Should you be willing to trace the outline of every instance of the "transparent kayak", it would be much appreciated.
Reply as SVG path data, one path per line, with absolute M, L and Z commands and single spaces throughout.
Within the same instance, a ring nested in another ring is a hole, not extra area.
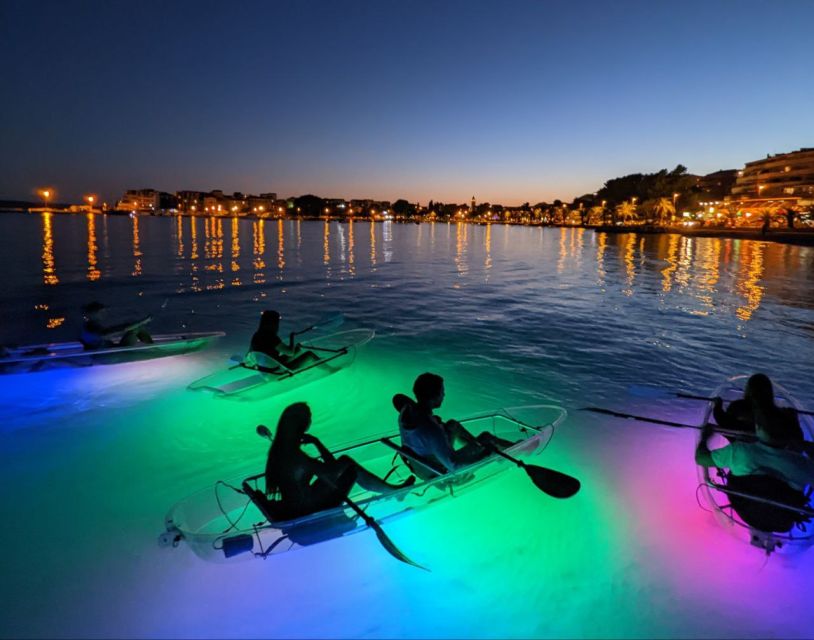
M 814 543 L 814 523 L 795 525 L 790 531 L 782 532 L 761 530 L 745 522 L 732 505 L 733 499 L 741 505 L 744 501 L 783 511 L 782 504 L 772 500 L 758 497 L 731 487 L 726 470 L 698 466 L 698 474 L 700 483 L 699 488 L 704 500 L 715 516 L 716 520 L 737 537 L 769 553 L 775 552 L 792 553 L 806 549 Z M 719 396 L 727 403 L 743 398 L 748 375 L 738 375 L 727 380 L 713 392 L 712 397 Z M 776 405 L 802 410 L 803 406 L 783 387 L 773 381 Z M 806 441 L 814 441 L 814 419 L 804 414 L 797 414 Z M 729 443 L 723 435 L 715 434 L 709 441 L 710 449 L 716 449 Z M 715 424 L 713 416 L 713 402 L 708 402 L 701 424 Z M 811 510 L 810 504 L 804 509 Z
M 169 334 L 154 335 L 152 343 L 141 343 L 131 346 L 115 346 L 89 350 L 79 342 L 52 343 L 8 348 L 6 357 L 0 358 L 0 373 L 15 373 L 39 371 L 61 366 L 82 367 L 97 365 L 117 364 L 135 361 L 183 354 L 201 349 L 213 340 L 224 336 L 224 332 L 201 332 L 197 333 Z
M 319 356 L 319 360 L 301 369 L 289 370 L 280 364 L 277 371 L 262 370 L 257 367 L 239 363 L 195 381 L 188 385 L 188 389 L 208 391 L 216 395 L 244 399 L 263 398 L 284 393 L 328 376 L 348 366 L 354 361 L 358 348 L 370 341 L 375 335 L 375 331 L 368 329 L 352 329 L 313 338 L 301 345 Z
M 242 475 L 228 482 L 218 481 L 215 485 L 192 495 L 173 506 L 165 518 L 166 531 L 158 538 L 160 546 L 177 547 L 183 543 L 202 559 L 219 562 L 270 556 L 364 531 L 368 525 L 349 508 L 342 506 L 287 521 L 270 522 L 251 499 L 246 489 L 264 492 L 264 474 L 255 472 Z M 454 472 L 422 480 L 411 486 L 384 494 L 371 493 L 355 485 L 349 497 L 381 524 L 440 500 L 460 495 L 513 466 L 513 462 L 494 454 Z M 503 450 L 508 454 L 521 459 L 530 457 L 544 450 L 557 427 L 567 415 L 564 409 L 553 405 L 534 405 L 500 410 L 470 417 L 460 421 L 474 434 L 485 431 L 516 443 Z M 346 454 L 376 474 L 393 483 L 404 481 L 411 473 L 401 457 L 387 443 L 400 444 L 398 433 L 332 450 L 335 455 Z

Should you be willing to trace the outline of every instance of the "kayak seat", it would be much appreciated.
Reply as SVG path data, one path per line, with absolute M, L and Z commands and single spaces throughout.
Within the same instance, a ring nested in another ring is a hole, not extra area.
M 248 480 L 244 480 L 242 484 L 242 488 L 244 492 L 263 515 L 269 522 L 279 521 L 287 519 L 281 504 L 278 500 L 267 497 L 264 492 L 252 486 Z
M 787 533 L 796 526 L 802 528 L 811 518 L 795 510 L 807 508 L 809 504 L 809 498 L 805 493 L 794 488 L 778 478 L 761 474 L 738 476 L 727 474 L 726 479 L 726 489 L 758 498 L 788 505 L 789 509 L 770 504 L 732 493 L 728 494 L 731 507 L 744 523 L 762 532 Z
M 446 474 L 446 470 L 436 461 L 422 456 L 406 446 L 397 444 L 390 439 L 385 437 L 380 441 L 384 444 L 398 453 L 407 467 L 409 468 L 412 473 L 424 481 L 430 480 Z
M 357 528 L 356 518 L 350 517 L 341 510 L 330 517 L 314 522 L 287 527 L 283 526 L 281 530 L 285 538 L 297 544 L 304 546 L 314 544 L 341 536 Z M 242 484 L 243 490 L 257 508 L 270 523 L 281 522 L 292 519 L 292 514 L 286 514 L 279 501 L 268 497 L 261 490 L 254 488 L 247 479 Z

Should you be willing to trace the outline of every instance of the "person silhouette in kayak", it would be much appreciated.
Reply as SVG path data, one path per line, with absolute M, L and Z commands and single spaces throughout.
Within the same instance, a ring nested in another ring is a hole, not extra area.
M 416 378 L 412 389 L 417 401 L 407 403 L 400 409 L 398 421 L 402 444 L 411 451 L 428 460 L 436 467 L 440 466 L 448 472 L 477 461 L 489 455 L 491 451 L 487 444 L 504 447 L 513 443 L 501 439 L 488 432 L 483 432 L 476 437 L 459 422 L 453 419 L 444 421 L 432 411 L 441 407 L 445 396 L 444 382 L 441 376 L 431 373 L 423 373 Z M 421 475 L 423 471 L 417 467 L 415 471 Z
M 804 436 L 796 412 L 792 407 L 778 407 L 775 403 L 773 386 L 769 377 L 761 373 L 756 373 L 749 378 L 744 389 L 744 398 L 732 401 L 724 410 L 723 401 L 719 396 L 714 399 L 713 416 L 717 425 L 727 430 L 755 434 L 756 416 L 762 416 L 764 421 L 771 421 L 780 433 L 780 439 L 789 442 L 803 442 Z
M 273 310 L 267 310 L 262 312 L 259 326 L 251 339 L 249 353 L 244 363 L 250 366 L 274 369 L 277 363 L 283 364 L 286 368 L 295 370 L 318 361 L 319 357 L 310 350 L 303 349 L 301 345 L 287 344 L 283 342 L 279 336 L 280 314 Z
M 265 472 L 266 495 L 279 494 L 279 518 L 288 519 L 299 517 L 341 505 L 355 484 L 369 491 L 383 493 L 400 489 L 415 484 L 415 477 L 411 476 L 403 483 L 391 484 L 375 475 L 348 456 L 335 457 L 319 439 L 308 433 L 312 419 L 310 408 L 305 402 L 298 402 L 287 407 L 281 415 L 268 455 Z M 303 445 L 313 445 L 319 453 L 319 458 L 311 457 L 302 450 Z
M 109 326 L 104 323 L 107 307 L 101 303 L 95 301 L 85 305 L 82 309 L 84 320 L 79 340 L 86 350 L 117 346 L 132 346 L 140 342 L 148 344 L 153 343 L 153 339 L 145 327 L 153 318 L 149 315 L 142 319 Z M 121 333 L 123 334 L 117 343 L 109 337 Z

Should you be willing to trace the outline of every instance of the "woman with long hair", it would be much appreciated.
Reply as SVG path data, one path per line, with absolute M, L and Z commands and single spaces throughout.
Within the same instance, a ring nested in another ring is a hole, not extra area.
M 396 490 L 416 483 L 413 475 L 401 484 L 390 484 L 370 472 L 348 456 L 335 457 L 319 439 L 308 433 L 311 423 L 311 413 L 307 403 L 300 402 L 288 406 L 281 415 L 268 455 L 265 473 L 266 495 L 277 493 L 280 511 L 289 519 L 306 515 L 341 505 L 355 483 L 365 489 L 379 493 Z M 311 457 L 302 450 L 302 445 L 313 444 L 319 452 L 320 458 Z

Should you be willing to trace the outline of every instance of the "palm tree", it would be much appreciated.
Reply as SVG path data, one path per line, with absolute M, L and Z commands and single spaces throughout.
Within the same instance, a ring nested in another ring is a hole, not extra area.
M 599 205 L 594 205 L 590 210 L 588 214 L 588 224 L 601 224 L 603 220 L 604 211 L 604 207 Z
M 624 223 L 628 222 L 635 217 L 636 210 L 635 205 L 632 201 L 624 201 L 616 206 L 617 215 L 620 220 Z
M 668 217 L 672 217 L 675 213 L 675 207 L 671 199 L 666 197 L 661 197 L 656 202 L 653 207 L 657 222 L 661 223 Z

